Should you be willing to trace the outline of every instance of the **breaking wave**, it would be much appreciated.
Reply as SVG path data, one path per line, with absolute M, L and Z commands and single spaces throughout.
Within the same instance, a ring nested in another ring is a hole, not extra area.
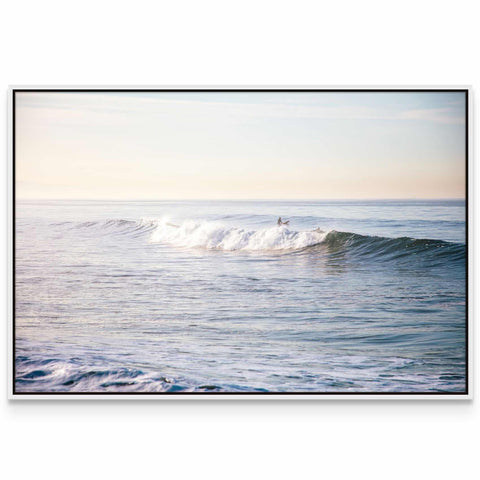
M 179 225 L 161 221 L 151 235 L 151 242 L 167 243 L 183 247 L 197 247 L 229 251 L 244 250 L 255 251 L 278 250 L 295 250 L 318 244 L 324 240 L 327 233 L 318 229 L 313 231 L 294 231 L 284 226 L 253 230 L 223 225 L 215 222 L 204 222 L 186 221 Z
M 73 228 L 94 228 L 99 232 L 109 235 L 145 236 L 151 243 L 166 244 L 179 247 L 229 251 L 283 251 L 301 254 L 319 251 L 331 253 L 347 253 L 364 257 L 396 259 L 413 256 L 434 258 L 440 261 L 445 259 L 461 261 L 465 261 L 466 251 L 465 244 L 432 239 L 418 239 L 407 237 L 392 238 L 357 234 L 357 233 L 333 231 L 324 231 L 319 228 L 312 230 L 293 230 L 287 226 L 252 229 L 230 226 L 217 222 L 188 220 L 178 224 L 171 222 L 167 219 L 144 219 L 140 221 L 118 219 L 99 222 L 85 222 L 78 224 Z

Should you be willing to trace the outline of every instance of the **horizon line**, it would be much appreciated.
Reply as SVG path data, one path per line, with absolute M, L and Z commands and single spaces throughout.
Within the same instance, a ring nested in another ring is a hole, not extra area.
M 102 198 L 70 197 L 59 197 L 53 198 L 41 197 L 17 198 L 14 201 L 63 201 L 67 200 L 74 201 L 143 201 L 147 202 L 176 201 L 397 201 L 401 200 L 420 201 L 463 200 L 466 201 L 467 197 L 395 197 L 387 198 L 383 197 L 347 198 L 349 197 L 341 198 L 337 197 L 333 198 L 283 198 L 279 197 L 275 198 L 226 198 L 183 198 L 179 197 L 163 198 Z

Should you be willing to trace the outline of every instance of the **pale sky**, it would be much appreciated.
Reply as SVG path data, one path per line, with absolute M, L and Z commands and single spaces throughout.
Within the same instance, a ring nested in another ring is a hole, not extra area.
M 465 198 L 465 93 L 368 92 L 356 93 L 267 92 L 97 93 L 38 93 L 16 92 L 16 180 L 17 198 L 142 199 L 292 199 Z

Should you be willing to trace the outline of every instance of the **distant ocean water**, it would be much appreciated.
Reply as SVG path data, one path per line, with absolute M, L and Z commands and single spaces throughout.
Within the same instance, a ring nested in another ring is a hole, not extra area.
M 465 201 L 406 201 L 18 201 L 16 205 L 15 332 L 15 385 L 18 392 L 349 392 L 454 392 L 465 391 L 466 275 Z M 290 221 L 287 226 L 277 227 L 278 216 Z

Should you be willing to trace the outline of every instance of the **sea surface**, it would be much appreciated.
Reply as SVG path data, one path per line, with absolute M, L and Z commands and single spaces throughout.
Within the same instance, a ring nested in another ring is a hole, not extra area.
M 376 392 L 461 392 L 466 390 L 466 246 L 465 201 L 16 201 L 15 300 L 15 387 L 17 392 L 291 392 Z M 290 223 L 279 227 L 278 216 Z

